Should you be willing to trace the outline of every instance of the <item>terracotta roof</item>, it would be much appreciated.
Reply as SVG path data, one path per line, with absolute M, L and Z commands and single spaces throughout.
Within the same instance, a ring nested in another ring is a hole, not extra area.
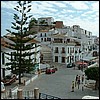
M 5 38 L 1 38 L 1 45 L 4 49 L 6 46 L 10 46 L 9 43 L 8 43 L 3 39 Z
M 48 32 L 48 30 L 41 30 L 38 32 Z
M 33 39 L 28 42 L 32 43 L 40 43 L 40 42 L 34 39 Z
M 2 48 L 5 48 L 11 46 L 9 42 L 7 41 L 2 37 L 1 40 L 1 44 Z M 33 39 L 28 42 L 30 43 L 40 43 L 40 42 L 34 39 Z M 13 38 L 16 39 L 15 37 L 7 36 L 7 39 Z M 23 38 L 26 39 L 28 38 Z

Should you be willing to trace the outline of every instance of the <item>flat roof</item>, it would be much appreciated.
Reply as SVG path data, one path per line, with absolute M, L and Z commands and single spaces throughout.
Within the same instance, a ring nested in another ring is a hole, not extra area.
M 88 61 L 96 59 L 98 57 L 85 57 L 81 60 L 87 60 Z

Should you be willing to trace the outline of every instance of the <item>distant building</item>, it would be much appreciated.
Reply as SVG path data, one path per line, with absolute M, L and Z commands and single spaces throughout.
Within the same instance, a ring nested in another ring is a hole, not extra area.
M 55 28 L 63 28 L 64 27 L 63 22 L 64 21 L 56 21 Z
M 48 25 L 52 25 L 54 21 L 55 20 L 51 17 L 40 17 L 42 18 L 38 18 L 38 25 L 42 24 L 40 23 L 44 21 L 43 25 L 44 24 Z

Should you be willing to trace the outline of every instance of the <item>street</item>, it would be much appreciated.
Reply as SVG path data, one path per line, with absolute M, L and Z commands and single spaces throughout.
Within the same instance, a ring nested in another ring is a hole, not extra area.
M 34 90 L 35 87 L 39 88 L 39 92 L 54 96 L 59 97 L 63 99 L 82 99 L 82 97 L 86 95 L 95 96 L 99 96 L 99 94 L 98 90 L 92 90 L 85 87 L 84 86 L 84 91 L 82 91 L 82 87 L 81 86 L 83 84 L 81 84 L 79 90 L 77 86 L 75 87 L 75 91 L 73 92 L 71 92 L 71 87 L 72 81 L 76 80 L 75 79 L 75 77 L 78 73 L 78 75 L 82 75 L 82 72 L 79 70 L 75 70 L 72 68 L 67 68 L 64 66 L 59 66 L 58 71 L 54 72 L 56 73 L 50 74 L 43 74 L 39 75 L 39 77 L 29 84 L 23 88 L 24 91 L 29 90 L 29 91 Z

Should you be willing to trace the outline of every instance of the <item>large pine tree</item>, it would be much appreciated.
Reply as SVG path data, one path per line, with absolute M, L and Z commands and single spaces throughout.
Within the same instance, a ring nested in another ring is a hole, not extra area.
M 34 45 L 34 43 L 28 42 L 34 38 L 31 38 L 28 36 L 34 33 L 35 35 L 36 33 L 35 31 L 31 31 L 30 33 L 29 28 L 29 21 L 32 16 L 33 15 L 29 15 L 29 13 L 31 9 L 31 1 L 19 1 L 17 2 L 18 4 L 14 9 L 18 12 L 14 14 L 14 22 L 12 22 L 12 27 L 11 25 L 12 30 L 15 30 L 13 31 L 12 31 L 8 29 L 6 30 L 12 35 L 14 36 L 8 38 L 15 43 L 11 44 L 9 44 L 11 45 L 7 47 L 11 49 L 15 51 L 13 52 L 10 54 L 11 53 L 7 53 L 5 54 L 9 55 L 10 58 L 7 58 L 11 61 L 10 62 L 5 64 L 8 65 L 6 66 L 11 65 L 11 69 L 12 73 L 18 74 L 19 76 L 19 84 L 21 84 L 21 73 L 25 72 L 25 71 L 29 72 L 33 70 L 34 62 L 33 63 L 34 58 L 32 58 L 32 55 L 36 54 L 36 52 L 33 52 L 32 49 L 36 48 L 32 45 Z

